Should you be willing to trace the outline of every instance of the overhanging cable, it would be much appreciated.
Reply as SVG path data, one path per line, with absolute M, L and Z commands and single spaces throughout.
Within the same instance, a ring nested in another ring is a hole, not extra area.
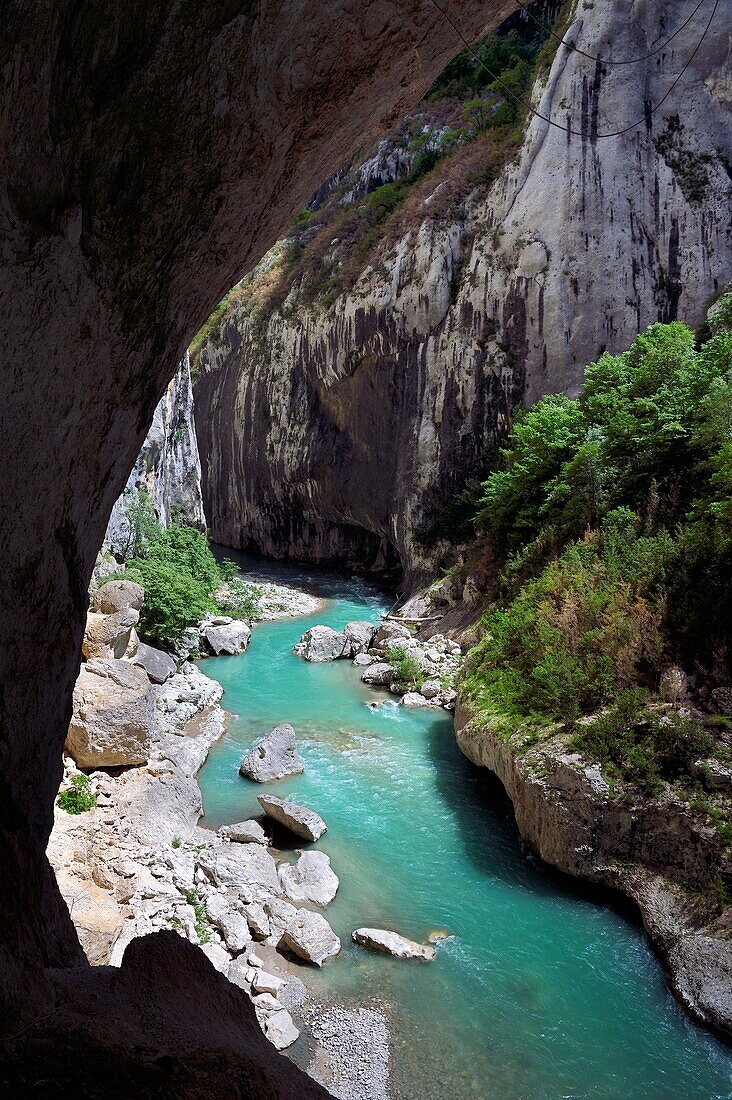
M 561 124 L 536 109 L 528 102 L 515 94 L 500 76 L 491 72 L 476 53 L 473 47 L 463 35 L 453 21 L 435 0 L 430 1 L 451 28 L 479 66 L 490 76 L 492 80 L 500 85 L 514 101 L 551 126 L 573 136 L 586 137 L 586 133 Z M 687 70 L 704 41 L 716 13 L 719 0 L 715 0 L 712 12 L 697 45 L 684 66 L 667 91 L 649 113 L 644 113 L 643 117 L 621 129 L 592 135 L 594 140 L 620 136 L 647 122 L 666 100 Z
M 687 18 L 668 39 L 649 53 L 635 58 L 624 60 L 612 60 L 587 53 L 562 37 L 554 33 L 554 31 L 535 16 L 530 8 L 519 2 L 518 7 L 546 33 L 558 43 L 588 59 L 609 66 L 625 66 L 635 64 L 651 58 L 664 50 L 669 44 L 681 31 L 685 29 L 702 6 L 706 0 L 698 0 L 696 6 Z

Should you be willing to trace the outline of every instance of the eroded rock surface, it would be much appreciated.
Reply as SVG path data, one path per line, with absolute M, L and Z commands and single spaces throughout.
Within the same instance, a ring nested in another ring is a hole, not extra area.
M 296 735 L 292 725 L 282 724 L 274 729 L 257 743 L 245 756 L 241 763 L 239 771 L 244 776 L 261 783 L 284 778 L 288 776 L 303 773 L 304 763 L 297 749 Z
M 291 801 L 268 795 L 259 795 L 258 801 L 267 815 L 286 827 L 292 832 L 308 841 L 315 842 L 328 830 L 324 821 L 315 811 Z
M 435 957 L 435 947 L 419 943 L 392 931 L 376 928 L 362 927 L 353 931 L 352 936 L 354 942 L 370 950 L 405 959 L 419 959 L 425 961 L 432 961 Z
M 576 51 L 559 48 L 531 96 L 541 113 L 577 131 L 569 135 L 535 116 L 529 121 L 521 150 L 486 184 L 476 179 L 491 155 L 483 148 L 468 165 L 447 157 L 397 212 L 351 282 L 338 279 L 361 243 L 334 231 L 319 268 L 332 276 L 322 301 L 293 277 L 264 316 L 257 313 L 257 297 L 239 296 L 200 354 L 196 404 L 210 522 L 216 537 L 231 545 L 256 545 L 274 557 L 346 561 L 382 571 L 403 564 L 407 591 L 430 578 L 441 547 L 425 547 L 416 534 L 454 499 L 455 487 L 478 475 L 515 407 L 550 392 L 576 393 L 585 365 L 605 349 L 618 353 L 651 321 L 681 319 L 699 328 L 712 298 L 732 277 L 730 100 L 729 51 L 732 16 L 719 5 L 712 32 L 657 112 L 648 109 L 667 93 L 710 18 L 704 6 L 693 14 L 684 0 L 651 0 L 640 9 L 610 4 L 576 5 L 565 35 L 588 55 L 648 59 L 632 66 L 599 66 Z M 345 210 L 356 208 L 376 186 L 406 180 L 414 162 L 408 139 L 436 139 L 445 121 L 427 100 L 410 120 L 404 120 L 337 184 Z M 669 49 L 656 54 L 660 27 L 676 29 L 691 20 Z M 611 140 L 597 136 L 645 118 L 643 124 Z M 316 202 L 302 238 L 304 248 L 320 219 Z M 469 174 L 461 192 L 460 171 Z
M 460 706 L 456 714 L 457 742 L 462 752 L 475 764 L 489 769 L 500 779 L 512 803 L 518 827 L 525 841 L 547 862 L 569 874 L 622 891 L 638 905 L 649 937 L 668 965 L 672 987 L 698 1019 L 732 1035 L 732 1003 L 729 980 L 732 957 L 732 912 L 728 909 L 719 914 L 714 890 L 721 874 L 729 874 L 729 855 L 714 827 L 670 790 L 652 799 L 617 781 L 612 792 L 597 763 L 589 763 L 569 750 L 561 732 L 532 747 L 518 734 L 509 740 Z

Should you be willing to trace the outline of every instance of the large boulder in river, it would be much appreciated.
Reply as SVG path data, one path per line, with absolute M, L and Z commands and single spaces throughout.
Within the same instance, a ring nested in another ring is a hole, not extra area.
M 394 679 L 396 673 L 395 669 L 390 663 L 378 661 L 365 668 L 361 676 L 361 680 L 365 683 L 373 685 L 389 685 Z
M 200 626 L 200 634 L 207 647 L 215 655 L 236 655 L 242 653 L 247 649 L 251 636 L 251 629 L 246 622 L 239 620 L 233 620 L 227 617 L 220 617 L 209 621 L 204 621 Z
M 66 740 L 66 750 L 81 768 L 111 767 L 144 764 L 148 758 L 153 717 L 152 689 L 146 673 L 126 662 L 113 659 L 92 659 L 82 666 L 73 692 L 73 713 Z
M 239 770 L 243 776 L 262 783 L 283 778 L 290 775 L 301 774 L 304 770 L 304 762 L 297 750 L 295 731 L 290 724 L 282 724 L 274 729 L 262 739 L 258 741 L 242 760 Z
M 321 906 L 327 905 L 335 898 L 339 885 L 339 879 L 332 870 L 329 857 L 321 851 L 306 851 L 301 854 L 295 865 L 283 863 L 278 868 L 279 877 L 282 890 L 286 897 L 295 902 L 312 903 Z
M 372 623 L 365 621 L 354 621 L 346 624 L 343 631 L 344 635 L 351 641 L 351 656 L 354 656 L 365 651 L 371 646 L 375 632 L 375 628 Z
M 352 646 L 351 639 L 344 633 L 340 633 L 328 626 L 322 625 L 316 625 L 305 632 L 298 643 L 294 647 L 295 654 L 310 662 L 326 662 L 352 656 Z
M 374 928 L 363 927 L 355 930 L 351 935 L 354 942 L 370 950 L 388 954 L 398 958 L 413 959 L 420 959 L 426 961 L 432 961 L 435 957 L 435 948 L 430 945 L 423 945 L 391 931 Z
M 412 635 L 407 627 L 403 625 L 386 619 L 379 627 L 372 643 L 373 647 L 384 651 L 406 640 L 411 639 Z
M 297 835 L 311 842 L 315 842 L 328 830 L 325 823 L 316 812 L 293 802 L 267 795 L 258 796 L 258 801 L 267 815 L 284 826 Z
M 151 681 L 156 684 L 163 684 L 176 673 L 177 668 L 175 660 L 168 653 L 138 641 L 136 652 L 132 659 L 131 663 L 144 669 Z
M 108 615 L 130 608 L 137 610 L 141 609 L 144 597 L 144 591 L 141 585 L 133 581 L 121 578 L 107 582 L 97 589 L 91 601 L 91 610 L 96 613 Z
M 278 949 L 289 951 L 301 958 L 320 967 L 325 960 L 338 954 L 341 949 L 340 941 L 325 918 L 306 909 L 299 909 L 285 930 L 278 944 Z

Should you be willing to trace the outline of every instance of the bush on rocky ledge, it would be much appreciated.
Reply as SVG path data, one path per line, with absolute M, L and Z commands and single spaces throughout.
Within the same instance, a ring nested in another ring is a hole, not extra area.
M 732 294 L 726 293 L 710 316 L 704 340 L 698 345 L 694 334 L 682 323 L 654 324 L 623 355 L 606 355 L 586 369 L 583 389 L 576 400 L 552 394 L 518 416 L 498 467 L 484 483 L 482 506 L 477 521 L 492 570 L 491 607 L 482 622 L 483 638 L 467 657 L 462 674 L 461 697 L 507 738 L 519 731 L 534 739 L 562 727 L 571 732 L 574 749 L 601 763 L 607 775 L 622 777 L 653 794 L 666 781 L 693 790 L 693 762 L 704 755 L 728 755 L 726 746 L 695 722 L 678 715 L 656 715 L 645 705 L 658 690 L 663 669 L 681 660 L 710 704 L 732 679 L 732 324 Z
M 140 616 L 139 630 L 142 636 L 164 647 L 178 639 L 188 627 L 198 622 L 208 613 L 215 613 L 218 609 L 214 594 L 221 585 L 231 581 L 233 566 L 228 561 L 220 565 L 212 553 L 204 534 L 192 527 L 172 525 L 167 529 L 156 523 L 148 533 L 139 555 L 128 562 L 125 576 L 140 583 L 146 593 Z

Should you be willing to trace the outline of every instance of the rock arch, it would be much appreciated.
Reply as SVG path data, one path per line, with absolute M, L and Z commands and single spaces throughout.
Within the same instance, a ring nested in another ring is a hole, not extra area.
M 0 220 L 3 258 L 0 330 L 4 355 L 1 418 L 5 457 L 1 486 L 0 560 L 3 588 L 0 629 L 0 1002 L 3 1006 L 1 1062 L 30 1049 L 39 1032 L 76 1029 L 97 1052 L 113 1034 L 118 1061 L 127 1025 L 114 1017 L 114 1005 L 151 997 L 151 965 L 164 963 L 174 973 L 192 964 L 175 942 L 136 951 L 125 976 L 81 974 L 84 958 L 45 857 L 74 680 L 78 669 L 88 580 L 113 502 L 124 484 L 156 404 L 189 339 L 230 285 L 267 249 L 324 176 L 345 159 L 366 132 L 407 109 L 460 46 L 431 0 L 166 0 L 116 0 L 104 5 L 37 0 L 29 5 L 6 5 L 0 55 L 3 90 Z M 443 7 L 473 39 L 492 28 L 517 6 L 509 0 L 441 0 Z M 240 1095 L 287 1095 L 286 1087 L 258 1070 L 257 1085 Z M 94 1004 L 95 1035 L 87 1035 L 82 1003 Z M 161 1003 L 169 1012 L 176 996 L 174 976 Z M 73 968 L 74 981 L 59 985 L 58 968 Z M 308 1083 L 296 1095 L 318 1092 Z

